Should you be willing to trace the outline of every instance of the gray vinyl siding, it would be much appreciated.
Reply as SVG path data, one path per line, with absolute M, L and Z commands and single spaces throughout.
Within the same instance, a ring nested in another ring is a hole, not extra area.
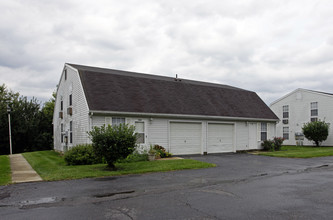
M 157 144 L 162 146 L 167 149 L 168 149 L 169 144 L 168 139 L 168 121 L 169 120 L 156 118 L 149 122 L 148 127 L 148 135 L 149 143 L 153 144 Z
M 65 67 L 67 70 L 67 78 L 66 80 L 63 71 L 57 92 L 57 96 L 55 104 L 55 108 L 53 121 L 54 125 L 54 147 L 56 150 L 63 151 L 65 144 L 61 142 L 61 123 L 63 123 L 64 131 L 69 131 L 70 120 L 72 123 L 72 131 L 73 139 L 72 143 L 68 143 L 69 148 L 79 144 L 85 144 L 90 142 L 88 138 L 87 131 L 89 131 L 89 112 L 88 107 L 83 90 L 77 71 L 71 68 Z M 72 94 L 72 115 L 67 114 L 67 109 L 69 106 L 69 95 Z M 63 103 L 63 119 L 59 118 L 59 113 L 61 108 L 60 104 L 62 99 Z
M 236 126 L 236 137 L 237 135 L 236 144 L 236 150 L 245 150 L 249 149 L 249 142 L 248 144 L 249 136 L 249 126 L 247 126 L 247 122 L 237 122 L 235 126 Z
M 295 136 L 295 132 L 302 132 L 302 128 L 304 124 L 310 121 L 311 116 L 310 111 L 311 113 L 310 102 L 318 102 L 318 120 L 324 121 L 329 123 L 333 126 L 333 95 L 329 95 L 318 92 L 301 89 L 297 89 L 279 100 L 275 102 L 270 106 L 273 112 L 280 118 L 280 122 L 276 126 L 276 130 L 277 136 L 282 137 L 283 135 L 283 127 L 289 127 L 289 140 L 285 140 L 283 144 L 286 145 L 296 145 Z M 289 106 L 289 113 L 288 124 L 282 124 L 283 117 L 282 106 L 287 105 Z M 326 141 L 322 143 L 322 145 L 333 146 L 333 131 L 332 126 L 329 130 L 329 135 Z M 313 145 L 313 143 L 305 139 L 303 143 L 305 145 Z
M 170 133 L 169 135 L 170 122 L 175 122 L 179 121 L 184 122 L 193 122 L 192 120 L 183 120 L 168 118 L 146 118 L 119 116 L 113 116 L 116 117 L 125 117 L 127 124 L 134 125 L 136 121 L 144 121 L 146 126 L 145 134 L 146 136 L 146 149 L 148 149 L 150 144 L 157 144 L 163 146 L 166 150 L 170 149 Z M 249 126 L 247 121 L 228 122 L 222 121 L 196 120 L 195 122 L 200 122 L 202 125 L 202 153 L 207 151 L 207 123 L 221 123 L 234 124 L 234 142 L 236 151 L 243 150 L 249 150 L 249 134 L 257 134 L 260 130 L 258 132 L 258 126 Z M 92 126 L 97 126 L 99 127 L 105 124 L 105 117 L 112 118 L 112 115 L 107 115 L 105 116 L 92 116 Z M 275 135 L 275 123 L 267 123 L 268 131 L 267 135 L 268 139 L 272 139 Z M 262 141 L 258 140 L 256 146 L 256 147 L 250 149 L 261 149 L 261 142 Z M 260 122 L 255 122 L 255 124 L 260 124 Z M 248 131 L 253 128 L 252 132 Z
M 92 119 L 92 127 L 96 127 L 94 126 L 99 127 L 105 125 L 105 117 L 112 117 L 110 116 L 93 116 Z

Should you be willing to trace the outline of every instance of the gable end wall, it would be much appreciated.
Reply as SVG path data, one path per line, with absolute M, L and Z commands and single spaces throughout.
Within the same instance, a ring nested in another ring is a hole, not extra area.
M 67 78 L 65 81 L 64 72 L 63 72 L 58 88 L 53 122 L 54 122 L 54 146 L 55 150 L 64 151 L 65 143 L 61 143 L 61 124 L 63 122 L 64 130 L 69 132 L 70 124 L 71 120 L 73 124 L 73 144 L 68 143 L 68 149 L 76 145 L 90 143 L 90 141 L 88 138 L 87 131 L 89 131 L 89 112 L 87 103 L 78 73 L 74 68 L 64 66 L 67 68 Z M 69 106 L 69 95 L 72 94 L 72 115 L 67 114 L 67 109 Z M 59 118 L 60 106 L 60 102 L 62 98 L 63 102 L 63 119 Z
M 272 111 L 279 117 L 280 121 L 276 126 L 277 132 L 277 136 L 283 137 L 283 127 L 289 127 L 289 140 L 284 140 L 284 145 L 296 145 L 295 136 L 295 132 L 302 132 L 302 128 L 305 123 L 309 122 L 311 117 L 310 110 L 310 102 L 318 102 L 318 119 L 329 123 L 333 126 L 333 96 L 328 95 L 309 91 L 300 89 L 293 92 L 289 95 L 279 100 L 271 105 Z M 282 124 L 283 116 L 282 106 L 289 105 L 289 124 Z M 321 145 L 328 146 L 333 146 L 333 128 L 330 126 L 328 139 Z M 313 145 L 313 143 L 305 139 L 303 143 L 305 145 Z

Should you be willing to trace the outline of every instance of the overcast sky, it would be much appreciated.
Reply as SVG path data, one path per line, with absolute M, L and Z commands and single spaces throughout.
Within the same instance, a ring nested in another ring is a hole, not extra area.
M 143 0 L 91 1 L 81 0 L 77 1 L 63 0 L 52 1 L 34 0 L 0 0 L 0 84 L 4 83 L 12 90 L 28 97 L 34 96 L 44 101 L 49 99 L 59 80 L 65 62 L 168 76 L 175 76 L 190 79 L 230 85 L 254 91 L 268 104 L 282 96 L 298 88 L 310 89 L 333 93 L 333 1 L 329 0 L 285 0 L 268 1 L 264 0 L 245 1 L 209 0 Z

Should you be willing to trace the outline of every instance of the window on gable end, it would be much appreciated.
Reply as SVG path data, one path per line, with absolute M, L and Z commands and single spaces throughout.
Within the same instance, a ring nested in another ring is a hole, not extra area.
M 285 140 L 289 140 L 289 127 L 283 127 L 283 137 Z
M 69 97 L 69 106 L 72 106 L 72 94 L 70 94 Z
M 69 143 L 73 143 L 73 123 L 71 120 L 70 122 L 69 137 Z
M 289 105 L 284 105 L 283 108 L 283 118 L 289 118 Z
M 64 126 L 62 122 L 61 125 L 61 143 L 64 143 Z
M 317 119 L 318 113 L 318 102 L 311 102 L 310 105 L 310 113 L 311 117 L 310 120 L 311 122 L 316 121 L 318 121 L 318 117 Z

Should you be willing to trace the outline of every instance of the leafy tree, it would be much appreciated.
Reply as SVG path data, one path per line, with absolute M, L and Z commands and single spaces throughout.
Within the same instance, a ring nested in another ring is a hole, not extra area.
M 321 144 L 320 143 L 326 140 L 328 136 L 329 126 L 329 124 L 323 121 L 313 121 L 315 122 L 310 122 L 305 124 L 302 128 L 303 133 L 305 137 L 309 140 L 314 142 L 315 143 L 317 147 Z
M 37 137 L 36 138 L 35 143 L 39 151 L 40 150 L 45 150 L 52 149 L 53 147 L 53 124 L 52 126 L 54 108 L 55 104 L 56 93 L 52 93 L 52 97 L 49 101 L 45 102 L 40 112 L 39 117 L 39 133 Z
M 28 100 L 27 97 L 22 96 L 18 93 L 15 93 L 10 90 L 4 85 L 0 85 L 0 154 L 9 154 L 9 145 L 8 122 L 7 105 L 9 105 L 11 109 L 11 125 L 13 153 L 17 153 L 38 150 L 52 149 L 52 119 L 53 115 L 52 104 L 45 103 L 45 104 L 41 110 L 40 104 L 36 98 Z
M 107 163 L 109 168 L 114 170 L 115 166 L 114 164 L 117 160 L 126 158 L 130 154 L 135 150 L 136 142 L 137 136 L 136 138 L 135 130 L 134 126 L 130 126 L 125 124 L 121 124 L 117 126 L 108 125 L 108 126 L 95 127 L 88 133 L 92 141 L 93 147 L 96 155 L 100 157 L 104 157 Z

